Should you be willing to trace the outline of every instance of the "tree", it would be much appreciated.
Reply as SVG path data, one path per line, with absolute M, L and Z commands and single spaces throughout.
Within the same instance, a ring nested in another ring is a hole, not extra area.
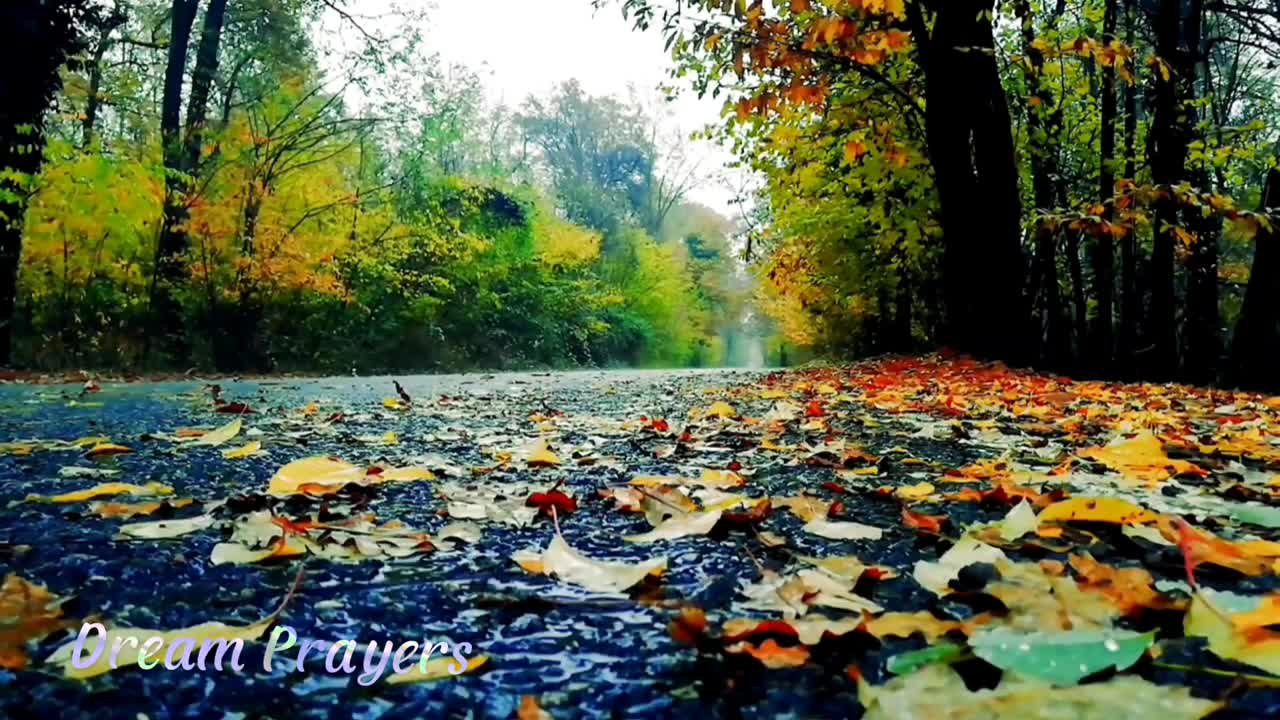
M 88 0 L 11 0 L 0 6 L 0 44 L 7 69 L 0 83 L 0 257 L 0 364 L 9 364 L 12 353 L 12 338 L 24 215 L 29 184 L 41 167 L 45 142 L 45 117 L 61 84 L 60 69 L 85 47 L 85 33 L 97 17 L 93 3 Z
M 1231 348 L 1230 379 L 1239 385 L 1273 391 L 1280 389 L 1280 374 L 1275 373 L 1274 364 L 1275 358 L 1280 356 L 1280 169 L 1273 167 L 1268 171 L 1259 211 L 1271 217 L 1260 225 L 1254 240 L 1255 246 L 1251 274 L 1239 320 L 1236 326 Z
M 198 8 L 198 0 L 173 0 L 170 15 L 170 31 L 161 107 L 160 134 L 166 182 L 166 193 L 162 223 L 156 249 L 155 266 L 150 295 L 153 322 L 148 339 L 168 338 L 166 344 L 174 356 L 185 355 L 180 307 L 174 293 L 186 275 L 183 255 L 186 250 L 186 237 L 180 225 L 186 212 L 184 192 L 188 186 L 183 173 L 185 146 L 181 133 L 181 119 L 183 91 L 191 34 Z

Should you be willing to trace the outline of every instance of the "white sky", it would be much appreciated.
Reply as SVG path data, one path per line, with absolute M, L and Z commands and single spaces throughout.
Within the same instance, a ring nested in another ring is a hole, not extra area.
M 491 100 L 517 107 L 530 93 L 544 96 L 566 79 L 576 78 L 588 94 L 628 98 L 630 86 L 643 98 L 660 98 L 657 86 L 670 82 L 668 71 L 673 64 L 658 27 L 642 33 L 633 29 L 629 21 L 624 20 L 617 0 L 596 11 L 589 0 L 435 0 L 428 6 L 425 33 L 429 52 L 438 52 L 444 62 L 462 64 L 480 73 Z M 686 150 L 711 177 L 690 193 L 689 199 L 711 207 L 730 219 L 739 218 L 739 209 L 729 204 L 737 189 L 719 176 L 731 154 L 709 141 L 689 141 Z M 687 89 L 669 106 L 671 123 L 685 135 L 719 119 L 722 99 L 698 98 Z M 357 0 L 347 6 L 358 15 L 378 15 L 390 5 L 390 0 Z M 401 6 L 412 7 L 424 0 L 401 0 Z

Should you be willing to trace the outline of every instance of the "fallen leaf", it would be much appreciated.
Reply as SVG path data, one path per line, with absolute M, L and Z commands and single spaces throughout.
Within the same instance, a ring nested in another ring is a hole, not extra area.
M 648 543 L 663 540 L 671 540 L 691 536 L 706 535 L 722 517 L 722 511 L 699 513 L 670 519 L 662 523 L 647 533 L 622 537 L 624 541 L 634 543 Z
M 537 572 L 547 575 L 553 575 L 564 581 L 598 592 L 623 592 L 642 581 L 650 574 L 659 574 L 665 571 L 667 564 L 666 558 L 662 557 L 635 564 L 622 562 L 593 560 L 572 549 L 558 532 L 538 559 Z M 527 563 L 528 557 L 524 555 L 525 563 L 519 556 L 515 558 L 517 563 L 527 570 L 535 565 Z
M 1097 562 L 1090 554 L 1072 555 L 1069 564 L 1079 575 L 1078 584 L 1082 588 L 1103 594 L 1125 614 L 1133 614 L 1145 608 L 1166 609 L 1178 606 L 1153 588 L 1154 579 L 1148 571 L 1139 567 L 1117 568 Z
M 50 496 L 29 495 L 26 501 L 55 503 L 62 504 L 83 502 L 100 497 L 120 495 L 145 496 L 165 496 L 174 494 L 172 487 L 155 482 L 150 482 L 143 486 L 125 483 L 114 482 L 101 484 L 83 490 Z
M 839 637 L 858 630 L 863 624 L 862 619 L 857 617 L 834 619 L 815 613 L 804 617 L 785 620 L 763 620 L 747 618 L 736 618 L 725 622 L 721 627 L 722 639 L 726 642 L 733 642 L 760 635 L 773 634 L 796 638 L 801 644 L 809 646 L 817 645 L 823 638 L 828 636 Z
M 1155 684 L 1131 675 L 1120 675 L 1104 682 L 1081 686 L 1059 687 L 1032 679 L 1006 676 L 996 688 L 971 692 L 960 675 L 947 665 L 932 664 L 910 674 L 894 678 L 881 687 L 872 687 L 859 680 L 859 697 L 866 710 L 864 720 L 1024 720 L 1031 718 L 1055 720 L 1199 720 L 1220 708 L 1222 703 L 1193 697 L 1188 688 Z
M 1155 633 L 1139 633 L 1121 630 L 1081 630 L 1062 632 L 1021 632 L 1000 626 L 970 636 L 969 643 L 975 655 L 1004 670 L 1016 672 L 1022 676 L 1060 685 L 1074 685 L 1085 677 L 1109 668 L 1123 671 L 1138 661 L 1154 641 Z
M 216 429 L 203 434 L 190 442 L 190 446 L 208 446 L 212 447 L 222 445 L 238 435 L 241 431 L 242 427 L 242 422 L 240 418 L 236 418 L 230 422 Z
M 329 457 L 317 456 L 294 461 L 280 468 L 270 480 L 267 491 L 270 496 L 281 497 L 297 494 L 319 494 L 311 491 L 318 489 L 335 491 L 348 484 L 358 484 L 381 481 L 377 476 L 368 477 L 364 470 L 353 465 Z
M 249 457 L 260 452 L 262 446 L 260 441 L 252 441 L 238 448 L 226 450 L 222 451 L 222 456 L 226 459 L 241 459 Z
M 1208 475 L 1207 471 L 1188 461 L 1170 459 L 1165 453 L 1162 442 L 1153 433 L 1143 431 L 1130 439 L 1119 439 L 1104 447 L 1085 449 L 1078 454 L 1082 457 L 1095 460 L 1137 481 L 1153 484 L 1181 474 Z
M 536 696 L 530 695 L 524 695 L 522 699 L 516 715 L 516 720 L 554 720 L 552 715 L 543 709 L 538 702 Z
M 904 506 L 901 511 L 903 521 L 906 526 L 915 529 L 935 533 L 941 533 L 944 525 L 949 521 L 946 515 L 928 515 L 915 512 Z
M 833 521 L 820 518 L 816 518 L 803 525 L 802 530 L 809 533 L 830 539 L 845 540 L 879 540 L 883 534 L 883 529 L 876 527 L 855 522 Z
M 968 634 L 974 626 L 964 622 L 940 619 L 925 610 L 912 613 L 892 612 L 864 621 L 863 629 L 876 638 L 893 637 L 908 638 L 917 633 L 922 634 L 929 643 L 933 643 L 948 633 L 960 631 Z
M 176 630 L 166 631 L 126 628 L 108 628 L 104 636 L 93 632 L 86 637 L 84 648 L 91 658 L 97 650 L 99 642 L 106 644 L 96 661 L 85 668 L 77 668 L 72 665 L 73 651 L 78 641 L 74 640 L 59 647 L 45 660 L 45 664 L 59 666 L 65 678 L 83 680 L 108 673 L 115 669 L 129 668 L 139 663 L 141 649 L 150 638 L 160 638 L 159 648 L 147 654 L 153 659 L 164 659 L 173 645 L 180 642 L 192 644 L 190 655 L 196 654 L 205 641 L 253 641 L 259 638 L 276 619 L 272 617 L 248 626 L 230 626 L 216 621 Z M 116 647 L 121 647 L 118 653 L 114 652 Z M 116 667 L 112 667 L 113 657 Z M 129 637 L 135 640 L 126 642 Z
M 558 516 L 568 515 L 577 511 L 578 506 L 575 500 L 571 497 L 558 490 L 552 490 L 544 493 L 533 493 L 526 501 L 526 506 L 537 508 L 540 512 L 548 517 L 553 517 L 552 508 L 556 511 Z
M 62 599 L 51 593 L 43 586 L 29 582 L 16 574 L 9 573 L 0 586 L 0 668 L 11 670 L 23 670 L 28 664 L 27 647 L 28 643 L 40 640 L 52 633 L 70 626 L 71 622 L 63 618 L 61 609 Z
M 1039 523 L 1080 521 L 1118 524 L 1141 524 L 1156 521 L 1156 515 L 1128 501 L 1113 497 L 1088 497 L 1078 496 L 1052 504 L 1042 510 L 1038 517 Z
M 965 535 L 935 562 L 921 560 L 915 563 L 913 576 L 920 585 L 940 596 L 951 592 L 949 585 L 964 567 L 976 563 L 994 563 L 1007 560 L 1007 556 L 999 549 Z
M 802 666 L 808 661 L 810 654 L 807 648 L 803 645 L 784 647 L 780 645 L 773 639 L 767 639 L 757 646 L 747 642 L 738 643 L 725 648 L 726 652 L 734 654 L 744 653 L 758 660 L 767 668 L 776 669 Z
M 704 417 L 718 417 L 724 419 L 732 419 L 737 417 L 737 412 L 732 406 L 725 402 L 721 401 L 716 401 L 703 412 Z
M 1274 675 L 1280 675 L 1280 633 L 1270 628 L 1280 623 L 1280 595 L 1272 595 L 1259 598 L 1255 609 L 1232 614 L 1217 606 L 1200 592 L 1193 594 L 1184 623 L 1184 632 L 1187 637 L 1205 637 L 1208 642 L 1208 649 L 1219 657 L 1256 667 Z
M 1024 500 L 1016 505 L 998 525 L 1000 537 L 1007 542 L 1011 542 L 1027 534 L 1035 532 L 1039 524 L 1039 520 L 1034 509 L 1028 501 Z
M 386 679 L 387 684 L 395 685 L 434 681 L 469 674 L 485 666 L 489 660 L 488 655 L 479 655 L 467 659 L 465 666 L 452 657 L 442 657 L 429 659 L 424 669 L 421 663 L 417 663 L 408 671 L 404 673 L 394 673 Z M 456 674 L 453 670 L 460 670 Z
M 101 457 L 132 453 L 131 449 L 125 446 L 120 445 L 107 442 L 103 442 L 93 445 L 85 454 L 86 457 Z
M 119 532 L 123 535 L 134 538 L 143 539 L 168 539 L 178 537 L 210 527 L 214 524 L 214 518 L 208 515 L 201 515 L 190 518 L 178 520 L 165 520 L 127 524 L 120 527 Z

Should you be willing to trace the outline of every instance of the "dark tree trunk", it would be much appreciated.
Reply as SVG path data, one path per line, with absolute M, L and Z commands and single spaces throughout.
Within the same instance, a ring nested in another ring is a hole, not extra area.
M 1022 294 L 1025 269 L 1020 238 L 1020 203 L 1010 119 L 996 61 L 991 16 L 994 0 L 926 0 L 922 3 L 935 15 L 931 33 L 916 3 L 907 4 L 925 75 L 927 143 L 939 194 L 944 240 L 943 262 L 944 342 L 977 355 L 1022 362 L 1028 358 L 1027 321 Z
M 1087 300 L 1080 254 L 1079 235 L 1074 231 L 1068 231 L 1066 253 L 1072 296 L 1072 331 L 1077 357 L 1083 365 L 1086 361 L 1088 336 Z
M 1142 305 L 1141 291 L 1136 282 L 1137 266 L 1137 239 L 1134 227 L 1128 227 L 1122 241 L 1121 249 L 1120 304 L 1120 318 L 1116 352 L 1120 374 L 1126 378 L 1132 375 L 1133 354 L 1136 350 L 1137 328 Z M 1132 181 L 1136 175 L 1137 91 L 1135 84 L 1130 83 L 1125 86 L 1124 99 L 1124 120 L 1125 154 L 1124 177 Z M 1134 46 L 1136 33 L 1135 0 L 1125 0 L 1125 42 L 1130 47 Z
M 1062 193 L 1059 181 L 1060 153 L 1061 108 L 1053 105 L 1053 97 L 1041 81 L 1045 63 L 1044 52 L 1035 45 L 1034 17 L 1029 2 L 1023 1 L 1018 4 L 1016 11 L 1020 19 L 1023 50 L 1028 60 L 1023 73 L 1028 90 L 1027 117 L 1029 156 L 1037 217 L 1033 228 L 1034 248 L 1030 302 L 1038 321 L 1041 346 L 1040 355 L 1047 367 L 1062 369 L 1069 363 L 1071 353 L 1068 335 L 1063 321 L 1057 263 L 1057 232 L 1053 223 L 1038 216 L 1051 211 L 1062 204 Z M 1054 25 L 1061 9 L 1053 17 Z
M 1272 214 L 1271 228 L 1261 227 L 1255 237 L 1255 250 L 1251 273 L 1240 316 L 1235 329 L 1231 350 L 1230 378 L 1236 385 L 1271 392 L 1280 391 L 1280 374 L 1275 367 L 1276 358 L 1280 356 L 1280 217 L 1275 217 L 1280 211 L 1280 171 L 1274 168 L 1268 173 L 1260 211 Z
M 1147 324 L 1148 341 L 1141 361 L 1146 375 L 1155 379 L 1170 379 L 1178 369 L 1178 351 L 1176 330 L 1175 279 L 1174 249 L 1176 242 L 1175 228 L 1180 224 L 1180 204 L 1173 189 L 1186 178 L 1186 162 L 1194 125 L 1194 111 L 1183 102 L 1194 93 L 1195 53 L 1184 49 L 1181 0 L 1158 0 L 1152 20 L 1157 56 L 1169 64 L 1167 75 L 1159 70 L 1155 71 L 1154 114 L 1148 138 L 1150 162 L 1153 180 L 1163 192 L 1155 203 L 1154 234 L 1150 276 L 1151 298 Z
M 28 177 L 35 175 L 41 168 L 45 143 L 44 118 L 62 81 L 58 70 L 82 47 L 81 26 L 90 19 L 90 3 L 84 0 L 66 0 L 54 3 L 43 0 L 4 0 L 0 5 L 0 62 L 5 74 L 0 84 L 0 167 Z M 0 181 L 0 261 L 0 366 L 11 362 L 24 219 L 27 198 L 24 187 L 7 178 Z
M 106 54 L 112 43 L 111 37 L 115 29 L 125 22 L 125 16 L 117 11 L 102 25 L 93 47 L 93 54 L 88 66 L 89 78 L 85 110 L 82 122 L 82 147 L 86 149 L 92 145 L 96 135 L 96 124 L 101 102 L 101 87 L 103 75 L 103 64 Z
M 905 267 L 900 267 L 898 282 L 895 294 L 895 299 L 893 341 L 893 351 L 904 352 L 911 350 L 913 345 L 913 339 L 912 326 L 913 322 L 912 311 L 913 302 L 911 278 Z
M 218 326 L 215 332 L 214 343 L 215 364 L 220 371 L 235 372 L 253 369 L 265 369 L 257 348 L 257 341 L 263 310 L 256 297 L 253 278 L 248 276 L 244 268 L 236 274 L 236 285 L 239 290 L 234 304 L 224 309 L 214 321 Z M 241 253 L 244 258 L 251 258 L 255 250 L 256 232 L 260 217 L 263 199 L 251 181 L 248 188 L 242 220 Z
M 148 347 L 155 340 L 160 340 L 171 355 L 186 356 L 185 336 L 181 329 L 181 313 L 175 292 L 185 276 L 183 257 L 186 251 L 186 236 L 180 225 L 184 220 L 186 208 L 184 193 L 187 184 L 182 176 L 184 149 L 181 134 L 182 95 L 191 34 L 198 7 L 198 0 L 173 0 L 171 11 L 171 24 L 161 112 L 161 136 L 166 189 L 162 222 L 157 245 L 150 303 L 152 326 L 147 338 Z
M 1097 311 L 1093 319 L 1091 348 L 1087 363 L 1094 369 L 1100 371 L 1110 369 L 1113 353 L 1114 239 L 1108 228 L 1098 234 L 1093 259 L 1094 296 L 1097 302 Z M 1100 133 L 1099 197 L 1104 206 L 1103 217 L 1109 222 L 1114 216 L 1116 129 L 1116 72 L 1113 64 L 1102 67 L 1100 110 Z M 1109 44 L 1115 39 L 1117 0 L 1106 0 L 1104 11 L 1103 40 Z
M 1219 260 L 1218 241 L 1221 224 L 1217 218 L 1205 218 L 1195 207 L 1184 208 L 1184 222 L 1198 236 L 1190 248 L 1187 263 L 1187 295 L 1186 320 L 1183 331 L 1184 343 L 1184 375 L 1187 380 L 1201 384 L 1212 383 L 1216 378 L 1222 348 L 1219 310 L 1218 269 Z M 1202 28 L 1202 5 L 1200 0 L 1190 0 L 1183 33 L 1187 51 L 1180 71 L 1191 71 L 1190 84 L 1194 92 L 1197 70 L 1207 96 L 1211 83 L 1209 63 L 1203 49 Z M 1202 190 L 1212 190 L 1209 173 L 1200 168 L 1194 173 L 1193 182 Z M 1195 117 L 1189 120 L 1195 128 Z
M 212 88 L 219 66 L 219 54 L 226 14 L 227 0 L 210 0 L 205 15 L 196 60 L 186 118 L 183 167 L 187 175 L 194 178 L 198 174 L 203 147 L 204 134 Z

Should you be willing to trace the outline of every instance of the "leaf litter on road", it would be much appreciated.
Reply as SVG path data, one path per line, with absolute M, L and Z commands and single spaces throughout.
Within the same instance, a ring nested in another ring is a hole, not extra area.
M 38 440 L 24 427 L 2 453 L 11 528 L 25 522 L 157 552 L 158 562 L 229 570 L 250 586 L 281 586 L 280 568 L 304 567 L 307 578 L 286 617 L 310 602 L 367 617 L 396 579 L 453 587 L 478 659 L 450 685 L 501 694 L 507 674 L 549 667 L 546 653 L 504 638 L 523 614 L 487 608 L 577 607 L 555 630 L 564 638 L 604 621 L 615 638 L 644 637 L 643 648 L 672 643 L 660 671 L 644 650 L 630 650 L 640 674 L 666 678 L 642 693 L 673 708 L 708 704 L 754 715 L 769 694 L 793 686 L 790 673 L 804 672 L 803 691 L 869 717 L 1200 717 L 1219 708 L 1280 708 L 1267 676 L 1280 673 L 1275 630 L 1280 508 L 1280 401 L 1249 394 L 1187 387 L 1079 382 L 962 358 L 886 358 L 845 367 L 746 375 L 713 383 L 696 375 L 645 378 L 610 387 L 509 385 L 503 392 L 461 385 L 444 394 L 397 384 L 395 397 L 337 398 L 302 385 L 300 393 L 247 391 L 167 425 L 76 441 Z M 3 603 L 9 622 L 4 655 L 12 665 L 65 634 L 65 617 L 39 614 L 58 596 L 31 591 L 36 605 Z M 592 680 L 565 687 L 548 680 L 522 684 L 511 711 L 534 689 L 549 711 L 611 701 Z M 10 531 L 0 541 L 29 546 L 26 577 L 70 596 L 80 589 L 54 571 L 63 562 L 27 533 Z M 261 638 L 259 626 L 222 605 L 217 617 L 155 633 Z M 341 568 L 370 568 L 367 602 Z M 144 596 L 136 596 L 125 615 L 155 619 Z M 17 479 L 22 462 L 48 473 L 33 484 Z M 121 481 L 66 487 L 103 470 Z M 65 667 L 65 650 L 35 656 L 54 669 Z M 112 602 L 95 590 L 85 614 Z M 683 400 L 671 387 L 698 388 Z M 197 476 L 195 462 L 218 470 Z

